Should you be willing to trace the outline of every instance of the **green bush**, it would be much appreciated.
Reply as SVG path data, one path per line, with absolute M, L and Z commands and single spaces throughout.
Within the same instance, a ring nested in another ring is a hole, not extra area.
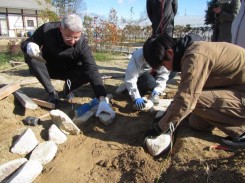
M 0 53 L 0 67 L 1 71 L 2 69 L 10 67 L 12 65 L 8 62 L 11 60 L 16 61 L 21 61 L 19 62 L 23 61 L 24 63 L 24 58 L 22 53 L 17 53 L 19 54 L 12 55 L 9 53 Z
M 94 52 L 93 55 L 96 61 L 108 61 L 113 59 L 113 54 L 106 52 Z

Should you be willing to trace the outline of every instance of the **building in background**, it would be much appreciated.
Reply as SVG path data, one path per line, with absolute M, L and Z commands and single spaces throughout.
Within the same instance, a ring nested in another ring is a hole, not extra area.
M 44 21 L 41 17 L 42 10 L 45 10 L 47 7 L 45 0 L 22 0 L 24 1 L 18 0 L 1 0 L 0 5 L 0 37 L 20 37 L 26 34 L 26 33 L 30 33 L 34 31 L 36 28 L 44 23 Z

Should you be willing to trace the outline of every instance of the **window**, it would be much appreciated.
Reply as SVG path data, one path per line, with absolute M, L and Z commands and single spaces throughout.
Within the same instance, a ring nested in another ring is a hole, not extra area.
M 30 27 L 34 27 L 34 21 L 32 20 L 27 20 L 27 26 Z

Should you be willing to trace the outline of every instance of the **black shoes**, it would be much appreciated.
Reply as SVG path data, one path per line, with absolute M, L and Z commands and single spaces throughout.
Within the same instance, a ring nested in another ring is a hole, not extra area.
M 50 93 L 49 94 L 48 102 L 55 104 L 56 109 L 57 108 L 59 103 L 59 97 L 57 92 L 55 91 Z
M 233 138 L 228 136 L 222 139 L 223 140 L 221 141 L 227 145 L 237 147 L 245 147 L 245 133 L 243 133 L 243 134 L 236 138 Z

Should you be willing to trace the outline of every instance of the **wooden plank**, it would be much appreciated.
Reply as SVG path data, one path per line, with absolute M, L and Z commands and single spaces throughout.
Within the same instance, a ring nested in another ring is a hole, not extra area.
M 22 67 L 28 65 L 26 63 L 22 63 L 24 64 L 18 65 L 9 69 L 3 70 L 0 71 L 0 73 L 3 72 L 9 71 L 17 68 Z
M 6 97 L 14 92 L 19 89 L 20 89 L 20 85 L 18 84 L 10 84 L 6 85 L 0 89 L 0 100 Z
M 38 105 L 32 101 L 29 97 L 20 91 L 16 91 L 15 93 L 14 91 L 14 95 L 19 101 L 22 105 L 24 107 L 28 109 L 32 109 L 33 110 L 38 108 Z
M 24 80 L 19 83 L 20 85 L 21 86 L 33 84 L 39 83 L 39 81 L 35 78 L 29 79 L 31 78 Z
M 37 105 L 51 109 L 54 109 L 55 108 L 55 104 L 49 102 L 34 98 L 31 99 L 37 104 Z

